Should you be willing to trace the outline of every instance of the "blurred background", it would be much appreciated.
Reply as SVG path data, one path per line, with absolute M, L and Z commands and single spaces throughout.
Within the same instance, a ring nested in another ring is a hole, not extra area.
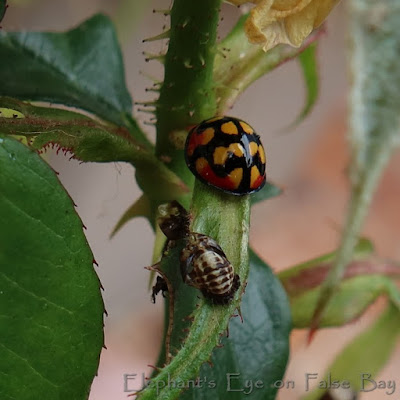
M 300 67 L 296 61 L 288 62 L 263 78 L 245 92 L 230 113 L 249 122 L 261 136 L 267 152 L 267 173 L 270 180 L 286 188 L 283 196 L 255 206 L 252 214 L 251 243 L 255 250 L 277 271 L 331 251 L 336 247 L 346 208 L 347 192 L 346 168 L 348 159 L 346 140 L 346 99 L 348 87 L 346 60 L 346 3 L 342 2 L 329 17 L 326 31 L 319 43 L 320 98 L 311 115 L 303 122 L 290 131 L 286 129 L 296 118 L 304 103 L 305 92 Z M 103 295 L 108 315 L 105 319 L 106 347 L 102 354 L 98 377 L 94 380 L 90 400 L 125 399 L 123 374 L 138 374 L 137 389 L 141 384 L 141 374 L 149 374 L 148 364 L 156 363 L 162 332 L 162 301 L 154 305 L 150 302 L 149 273 L 142 267 L 151 264 L 153 235 L 148 223 L 142 218 L 131 221 L 111 241 L 108 236 L 121 215 L 140 195 L 132 167 L 122 164 L 83 164 L 51 153 L 50 160 L 60 179 L 78 206 L 77 210 L 87 228 L 86 234 L 99 266 L 96 270 L 105 289 Z M 158 13 L 153 13 L 153 9 L 169 9 L 171 1 L 95 0 L 9 0 L 10 7 L 2 24 L 4 30 L 51 30 L 58 31 L 67 30 L 100 11 L 108 15 L 116 22 L 125 63 L 127 84 L 135 102 L 153 99 L 154 95 L 144 90 L 153 84 L 148 75 L 162 79 L 164 69 L 155 61 L 146 63 L 143 51 L 158 54 L 167 50 L 160 41 L 143 45 L 142 40 L 160 33 L 168 23 L 168 18 Z M 286 379 L 296 381 L 295 389 L 280 391 L 279 399 L 298 399 L 305 391 L 305 373 L 317 372 L 322 379 L 324 371 L 340 349 L 371 322 L 381 310 L 384 302 L 383 298 L 372 306 L 367 314 L 347 327 L 320 331 L 310 346 L 306 345 L 306 331 L 294 331 L 291 338 L 292 352 Z M 392 160 L 376 195 L 363 233 L 374 241 L 379 256 L 400 259 L 400 214 L 398 210 L 400 202 L 400 156 Z M 221 38 L 242 11 L 225 3 L 222 8 Z M 379 379 L 395 379 L 400 369 L 399 346 Z M 149 116 L 135 109 L 135 116 L 153 139 L 155 129 L 147 124 Z M 379 390 L 361 395 L 361 399 L 385 399 L 387 394 Z

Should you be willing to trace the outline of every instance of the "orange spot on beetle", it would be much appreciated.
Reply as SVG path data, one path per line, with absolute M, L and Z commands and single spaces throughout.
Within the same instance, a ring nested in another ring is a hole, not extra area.
M 243 121 L 240 121 L 240 124 L 243 130 L 248 134 L 253 134 L 254 132 L 254 131 L 248 124 Z
M 250 186 L 253 190 L 254 189 L 258 188 L 261 185 L 264 180 L 264 176 L 261 175 L 256 165 L 251 168 Z
M 266 161 L 266 158 L 263 146 L 261 145 L 258 146 L 258 151 L 260 158 L 261 161 L 264 165 Z
M 236 135 L 239 133 L 237 128 L 235 124 L 231 121 L 229 122 L 223 123 L 221 126 L 221 131 L 226 134 Z
M 244 154 L 244 150 L 243 146 L 239 143 L 232 143 L 229 147 L 225 147 L 221 146 L 215 148 L 214 152 L 213 157 L 214 164 L 220 165 L 224 165 L 229 156 L 233 154 L 234 155 L 238 157 L 242 157 Z
M 255 156 L 258 150 L 258 144 L 254 142 L 250 142 L 249 145 L 250 152 L 251 156 Z
M 196 148 L 201 145 L 205 145 L 211 141 L 214 136 L 215 132 L 214 128 L 208 128 L 199 134 L 195 132 L 192 132 L 189 141 L 187 148 L 187 155 L 192 156 Z

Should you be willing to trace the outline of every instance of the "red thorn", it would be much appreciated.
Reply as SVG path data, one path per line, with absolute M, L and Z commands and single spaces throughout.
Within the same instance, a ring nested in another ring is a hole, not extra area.
M 241 320 L 242 325 L 244 321 L 243 318 L 240 306 L 237 308 L 237 310 Z
M 96 265 L 97 267 L 98 265 L 97 261 L 93 258 L 92 263 Z
M 109 349 L 107 347 L 104 343 L 102 347 L 107 350 Z
M 83 229 L 87 230 L 87 229 L 86 225 L 82 223 L 82 225 Z
M 309 346 L 315 337 L 315 335 L 318 329 L 317 327 L 311 327 L 309 331 L 308 330 L 307 342 L 307 346 Z
M 160 371 L 161 369 L 161 368 L 148 364 L 147 366 L 157 371 Z

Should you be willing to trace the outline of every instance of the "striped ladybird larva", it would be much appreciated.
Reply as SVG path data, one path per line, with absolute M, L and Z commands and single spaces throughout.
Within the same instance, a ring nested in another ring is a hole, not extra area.
M 167 241 L 164 253 L 173 246 L 175 241 L 184 240 L 184 246 L 180 254 L 180 268 L 183 281 L 187 284 L 200 290 L 206 299 L 210 300 L 213 304 L 227 304 L 232 300 L 234 295 L 240 286 L 240 278 L 234 271 L 232 264 L 230 263 L 222 249 L 215 240 L 206 235 L 190 231 L 190 214 L 176 201 L 175 201 L 159 207 L 159 224 L 160 228 L 167 238 Z M 161 290 L 163 278 L 160 278 L 153 288 L 153 301 L 155 301 L 155 295 Z
M 205 298 L 216 304 L 228 304 L 233 298 L 240 285 L 240 281 L 239 276 L 235 273 L 232 265 L 221 248 L 215 240 L 208 236 L 197 233 L 190 233 L 186 240 L 187 242 L 180 255 L 180 264 L 182 277 L 185 283 L 200 290 Z

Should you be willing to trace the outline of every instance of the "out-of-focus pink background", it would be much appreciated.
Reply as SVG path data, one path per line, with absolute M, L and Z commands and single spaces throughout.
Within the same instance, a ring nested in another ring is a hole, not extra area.
M 317 106 L 305 121 L 290 131 L 285 130 L 294 120 L 304 104 L 304 87 L 298 62 L 288 62 L 247 90 L 230 113 L 248 121 L 262 137 L 267 153 L 267 170 L 269 179 L 287 188 L 282 196 L 254 207 L 252 215 L 251 242 L 256 251 L 277 271 L 332 250 L 338 243 L 338 232 L 343 222 L 347 195 L 346 169 L 348 156 L 346 149 L 346 93 L 348 88 L 346 60 L 346 4 L 341 3 L 328 18 L 327 32 L 319 42 L 319 63 L 321 93 Z M 106 347 L 102 354 L 99 373 L 93 384 L 90 400 L 125 399 L 123 375 L 149 373 L 147 364 L 155 364 L 162 332 L 162 302 L 152 305 L 148 288 L 149 273 L 142 267 L 151 264 L 153 233 L 144 218 L 129 222 L 116 237 L 109 241 L 109 234 L 121 215 L 141 193 L 134 181 L 134 169 L 124 164 L 80 164 L 51 154 L 51 162 L 77 205 L 77 209 L 87 229 L 86 234 L 99 266 L 97 270 L 105 290 L 103 294 L 108 314 L 105 320 Z M 153 83 L 142 74 L 162 78 L 162 68 L 157 62 L 145 63 L 143 50 L 158 54 L 166 49 L 160 42 L 143 45 L 142 39 L 160 33 L 168 18 L 151 10 L 170 8 L 170 1 L 64 0 L 9 0 L 10 6 L 2 25 L 5 30 L 65 30 L 100 11 L 115 17 L 119 30 L 125 63 L 127 83 L 135 102 L 153 98 L 144 90 Z M 311 345 L 306 347 L 306 331 L 294 331 L 291 339 L 292 351 L 286 379 L 296 381 L 295 389 L 280 391 L 279 399 L 297 399 L 304 393 L 305 373 L 318 372 L 321 379 L 326 368 L 340 349 L 367 326 L 383 310 L 384 299 L 372 306 L 367 314 L 347 327 L 320 331 Z M 400 202 L 400 160 L 398 156 L 393 159 L 374 200 L 364 233 L 373 240 L 380 255 L 400 260 L 400 214 L 397 209 Z M 381 374 L 380 379 L 397 379 L 400 368 L 398 348 Z M 222 32 L 236 20 L 241 11 L 225 3 L 222 8 Z M 361 399 L 375 400 L 387 398 L 383 390 L 362 394 Z M 141 124 L 149 118 L 146 114 L 135 112 Z M 154 129 L 143 125 L 153 138 Z

